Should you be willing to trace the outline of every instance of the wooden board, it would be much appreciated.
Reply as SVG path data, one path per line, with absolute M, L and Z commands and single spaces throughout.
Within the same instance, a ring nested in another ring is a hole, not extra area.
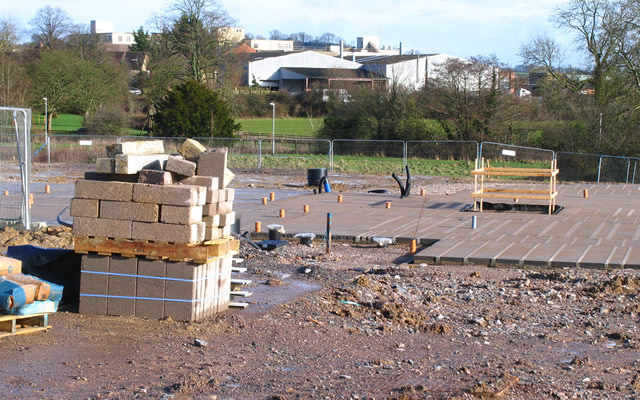
M 85 254 L 89 252 L 96 253 L 103 255 L 110 255 L 115 254 L 127 256 L 144 256 L 150 259 L 167 259 L 177 261 L 192 261 L 204 263 L 213 258 L 227 255 L 236 252 L 239 246 L 238 240 L 231 238 L 224 238 L 195 244 L 181 243 L 156 242 L 139 240 L 93 237 L 86 237 L 76 236 L 74 239 L 74 248 L 75 252 Z
M 48 323 L 48 317 L 49 313 L 40 313 L 42 314 L 19 315 L 0 315 L 0 337 L 12 336 L 50 330 L 51 326 Z

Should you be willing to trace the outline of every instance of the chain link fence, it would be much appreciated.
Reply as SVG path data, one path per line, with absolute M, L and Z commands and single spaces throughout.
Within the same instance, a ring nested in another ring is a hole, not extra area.
M 0 215 L 0 222 L 11 224 L 20 223 L 25 229 L 30 229 L 31 219 L 29 199 L 30 191 L 31 161 L 31 143 L 30 139 L 31 125 L 31 109 L 25 109 L 0 107 Z
M 551 167 L 551 162 L 555 157 L 555 153 L 551 150 L 490 142 L 481 142 L 479 150 L 479 159 L 483 157 L 485 161 L 497 166 L 504 166 L 513 163 L 519 164 L 518 167 L 547 168 Z
M 606 183 L 630 183 L 635 184 L 638 179 L 638 167 L 640 167 L 640 159 L 635 158 L 565 152 L 558 152 L 557 154 L 559 173 L 558 180 L 565 182 L 583 182 Z

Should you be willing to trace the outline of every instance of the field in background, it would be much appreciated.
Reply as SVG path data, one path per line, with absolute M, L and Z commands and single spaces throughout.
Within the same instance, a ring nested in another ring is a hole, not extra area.
M 313 138 L 318 129 L 322 128 L 323 122 L 323 118 L 277 118 L 275 121 L 275 132 L 277 137 L 290 137 Z M 236 119 L 236 122 L 241 124 L 241 131 L 254 134 L 258 134 L 262 137 L 270 137 L 272 133 L 272 118 L 261 118 L 259 119 Z

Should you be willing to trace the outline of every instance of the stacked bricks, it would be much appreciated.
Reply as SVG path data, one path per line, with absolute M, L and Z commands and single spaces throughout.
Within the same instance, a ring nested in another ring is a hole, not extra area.
M 205 263 L 197 263 L 186 261 L 149 260 L 141 257 L 102 256 L 89 254 L 82 256 L 81 273 L 81 290 L 79 311 L 86 314 L 132 316 L 154 319 L 169 317 L 175 320 L 186 321 L 202 320 L 227 309 L 229 304 L 232 254 L 214 258 Z
M 74 220 L 73 236 L 121 239 L 190 245 L 207 245 L 207 241 L 224 240 L 230 236 L 235 217 L 233 210 L 234 190 L 226 187 L 233 175 L 227 168 L 227 148 L 208 150 L 193 140 L 188 140 L 181 147 L 182 157 L 162 154 L 161 141 L 131 142 L 110 146 L 107 150 L 108 159 L 98 159 L 98 173 L 85 174 L 92 179 L 77 180 L 70 212 Z M 176 262 L 142 257 L 103 256 L 83 255 L 80 311 L 84 313 L 116 315 L 132 315 L 150 318 L 170 317 L 180 320 L 198 320 L 227 308 L 229 300 L 231 252 L 214 259 Z

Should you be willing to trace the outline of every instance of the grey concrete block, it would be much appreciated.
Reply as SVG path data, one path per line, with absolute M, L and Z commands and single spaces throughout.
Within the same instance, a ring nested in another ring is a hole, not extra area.
M 159 218 L 159 206 L 156 204 L 146 203 L 126 202 L 100 201 L 100 218 L 128 220 L 146 222 L 158 222 Z
M 194 243 L 198 241 L 198 224 L 183 225 L 173 224 L 156 223 L 136 222 L 132 222 L 132 239 L 137 240 L 148 240 L 168 242 L 190 243 Z
M 115 173 L 115 158 L 98 158 L 96 161 L 96 172 L 101 173 Z
M 187 225 L 196 223 L 202 221 L 202 214 L 203 206 L 195 206 L 185 207 L 181 206 L 161 205 L 161 216 L 160 223 L 177 224 Z
M 181 185 L 152 185 L 139 183 L 134 185 L 133 192 L 133 201 L 165 205 L 188 206 L 201 206 L 205 204 L 206 198 L 206 188 L 201 186 Z
M 191 139 L 188 139 L 183 142 L 178 151 L 186 159 L 192 161 L 197 161 L 198 157 L 202 152 L 206 151 L 206 147 L 201 144 L 195 140 Z
M 174 177 L 172 173 L 168 171 L 154 170 L 148 169 L 144 169 L 140 171 L 138 179 L 138 183 L 144 183 L 158 185 L 170 185 L 174 183 Z
M 135 313 L 136 277 L 125 276 L 109 275 L 109 296 L 131 297 L 129 298 L 108 298 L 107 305 L 107 314 L 112 315 L 133 316 Z M 110 273 L 114 274 L 137 275 L 137 258 L 133 257 L 129 258 L 117 256 L 112 256 L 110 262 Z
M 90 236 L 116 238 L 131 238 L 132 221 L 128 220 L 104 219 L 98 218 L 78 217 L 74 217 L 74 221 L 72 233 L 76 236 Z
M 136 141 L 113 144 L 106 147 L 108 157 L 113 158 L 116 154 L 134 155 L 157 154 L 164 153 L 164 148 L 162 140 L 148 140 L 144 141 Z
M 133 184 L 128 182 L 102 181 L 84 180 L 77 180 L 75 187 L 75 198 L 121 201 L 132 201 Z
M 124 174 L 135 174 L 144 169 L 163 170 L 169 155 L 165 154 L 137 155 L 118 154 L 115 158 L 115 173 Z
M 165 281 L 164 279 L 166 273 L 166 262 L 161 260 L 149 260 L 140 258 L 138 261 L 138 276 L 136 284 L 136 297 L 140 298 L 157 299 L 160 300 L 154 300 L 136 299 L 136 305 L 135 310 L 136 316 L 153 319 L 161 319 L 164 315 Z M 156 278 L 163 278 L 163 279 L 154 279 Z
M 219 181 L 219 188 L 224 188 L 224 181 L 225 171 L 227 168 L 227 148 L 217 148 L 215 149 L 208 150 L 200 154 L 197 164 L 197 174 L 203 176 L 217 177 Z
M 195 175 L 196 169 L 196 163 L 194 162 L 182 159 L 182 157 L 178 158 L 179 157 L 170 156 L 167 161 L 165 168 L 165 170 L 178 174 L 178 175 L 190 177 Z
M 82 199 L 75 198 L 71 199 L 70 212 L 71 217 L 82 217 L 99 218 L 99 200 L 93 199 Z

